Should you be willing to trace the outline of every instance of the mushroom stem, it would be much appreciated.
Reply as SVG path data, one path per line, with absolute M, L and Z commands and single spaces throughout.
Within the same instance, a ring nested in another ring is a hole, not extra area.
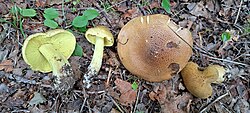
M 96 75 L 99 71 L 101 67 L 103 54 L 104 46 L 104 39 L 100 37 L 98 37 L 96 36 L 95 48 L 93 56 L 90 64 L 88 68 L 89 71 L 94 75 Z
M 51 66 L 52 67 L 53 75 L 54 76 L 56 77 L 55 81 L 56 83 L 54 84 L 56 89 L 64 91 L 70 89 L 74 84 L 74 79 L 72 78 L 73 72 L 71 68 L 70 64 L 66 58 L 59 52 L 55 49 L 54 48 L 52 44 L 44 44 L 39 47 L 39 50 L 43 56 L 44 56 Z

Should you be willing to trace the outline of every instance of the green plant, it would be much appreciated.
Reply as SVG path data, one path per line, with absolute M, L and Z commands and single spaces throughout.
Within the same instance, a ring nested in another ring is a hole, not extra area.
M 133 90 L 137 90 L 138 86 L 137 82 L 135 80 L 131 86 Z
M 78 56 L 82 57 L 83 54 L 83 50 L 81 46 L 77 43 L 76 44 L 75 49 L 72 55 L 73 56 Z
M 106 12 L 113 11 L 112 5 L 107 1 L 104 2 L 100 1 L 101 3 L 101 5 Z
M 228 32 L 223 32 L 221 36 L 222 41 L 225 42 L 231 39 L 231 34 Z
M 36 11 L 33 9 L 22 9 L 21 8 L 20 13 L 23 17 L 32 17 L 36 16 Z
M 16 28 L 20 27 L 19 28 L 24 38 L 26 38 L 26 36 L 23 30 L 23 22 L 22 24 L 23 20 L 23 17 L 32 17 L 36 16 L 37 13 L 36 12 L 34 9 L 23 9 L 19 7 L 15 4 L 14 5 L 11 9 L 10 11 L 12 15 L 13 19 L 12 25 Z M 19 23 L 19 27 L 18 25 Z
M 167 13 L 171 13 L 171 9 L 170 2 L 169 0 L 162 0 L 161 6 L 165 9 Z
M 99 12 L 97 10 L 93 9 L 87 9 L 89 10 L 85 10 L 83 13 L 83 15 L 75 17 L 72 22 L 72 26 L 74 27 L 81 32 L 85 32 L 86 30 L 86 26 L 88 25 L 88 21 L 91 20 L 92 20 L 98 16 L 99 16 Z
M 49 8 L 45 10 L 43 15 L 45 19 L 44 21 L 44 25 L 51 28 L 57 28 L 58 26 L 57 22 L 56 22 L 53 20 L 59 16 L 59 15 L 57 11 L 55 11 L 57 10 L 53 8 Z

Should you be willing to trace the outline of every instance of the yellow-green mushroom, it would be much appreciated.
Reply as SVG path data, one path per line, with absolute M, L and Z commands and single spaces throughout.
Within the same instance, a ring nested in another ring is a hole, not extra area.
M 95 45 L 94 53 L 90 64 L 88 67 L 88 71 L 87 72 L 84 76 L 84 80 L 83 81 L 88 89 L 90 86 L 90 79 L 95 75 L 97 75 L 101 67 L 102 63 L 103 54 L 104 46 L 112 46 L 114 42 L 114 39 L 112 34 L 107 27 L 103 26 L 96 26 L 98 27 L 91 28 L 86 31 L 85 36 L 87 40 L 91 43 Z
M 76 41 L 74 35 L 68 31 L 60 29 L 55 29 L 57 30 L 52 30 L 45 33 L 37 33 L 29 36 L 24 42 L 22 49 L 22 55 L 25 62 L 30 66 L 32 70 L 39 71 L 45 73 L 53 71 L 53 76 L 55 76 L 55 82 L 54 86 L 57 90 L 62 91 L 66 91 L 73 87 L 75 81 L 73 78 L 73 73 L 70 64 L 67 59 L 70 57 L 73 52 L 75 48 Z

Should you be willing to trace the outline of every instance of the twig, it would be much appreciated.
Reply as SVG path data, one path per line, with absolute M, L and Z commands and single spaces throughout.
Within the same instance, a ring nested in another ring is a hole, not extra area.
M 65 16 L 64 4 L 64 0 L 62 0 L 62 7 L 61 5 L 62 9 L 63 22 L 65 22 L 66 17 Z
M 233 61 L 230 60 L 217 58 L 206 55 L 203 55 L 209 58 L 214 60 L 218 60 L 230 63 L 236 64 L 239 65 L 248 66 L 250 65 L 239 62 Z
M 109 82 L 111 77 L 112 67 L 110 67 L 108 74 L 106 85 L 107 86 L 109 86 Z
M 101 94 L 106 92 L 104 89 L 103 91 L 99 91 L 87 92 L 85 93 L 92 94 Z
M 11 111 L 11 113 L 18 113 L 22 112 L 26 113 L 30 113 L 31 111 L 24 109 L 21 109 L 17 110 Z
M 109 97 L 116 106 L 121 113 L 125 113 L 124 112 L 121 108 L 116 102 L 110 95 L 106 96 Z
M 138 89 L 138 91 L 135 105 L 133 112 L 134 113 L 136 113 L 136 110 L 138 103 L 140 92 L 141 86 L 141 82 Z
M 106 11 L 105 10 L 105 9 L 102 10 L 100 9 L 102 9 L 100 5 L 97 3 L 92 3 L 100 10 L 102 11 L 99 12 L 103 14 L 106 19 L 108 24 L 112 27 L 112 24 L 110 20 Z
M 206 111 L 209 106 L 210 108 L 210 106 L 218 101 L 228 95 L 230 94 L 228 92 L 224 94 L 217 98 L 212 102 L 203 108 L 199 113 L 202 113 Z
M 55 112 L 57 108 L 56 107 L 57 102 L 59 97 L 59 93 L 56 97 L 54 104 L 50 107 L 50 111 L 51 109 L 52 111 L 53 107 Z
M 240 11 L 242 6 L 243 0 L 241 0 L 240 4 L 237 15 L 235 20 L 234 25 L 237 23 L 239 17 Z
M 80 113 L 83 113 L 83 109 L 85 105 L 87 98 L 85 98 L 82 104 L 80 111 Z

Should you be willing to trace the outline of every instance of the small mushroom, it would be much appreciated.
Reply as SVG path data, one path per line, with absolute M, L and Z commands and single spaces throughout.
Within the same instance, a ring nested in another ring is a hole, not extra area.
M 102 60 L 103 56 L 104 46 L 112 46 L 114 42 L 114 39 L 112 34 L 107 27 L 103 26 L 96 26 L 98 27 L 91 28 L 86 31 L 85 36 L 87 40 L 91 43 L 95 45 L 94 53 L 90 64 L 88 67 L 88 72 L 84 75 L 84 79 L 83 81 L 88 89 L 90 86 L 90 79 L 95 75 L 97 75 L 100 69 L 102 64 Z
M 125 67 L 127 69 L 133 74 L 138 76 L 148 81 L 154 82 L 158 82 L 170 79 L 172 76 L 177 74 L 183 68 L 184 68 L 192 54 L 192 49 L 193 41 L 192 36 L 189 30 L 185 28 L 180 27 L 170 20 L 170 16 L 159 14 L 144 16 L 135 18 L 128 22 L 121 30 L 118 36 L 118 44 L 117 46 L 118 50 L 118 54 L 122 63 Z
M 189 92 L 195 96 L 203 99 L 207 98 L 212 95 L 212 88 L 211 83 L 219 83 L 223 81 L 224 80 L 223 76 L 225 73 L 225 69 L 222 67 L 218 65 L 211 65 L 206 68 L 202 71 L 199 70 L 199 66 L 195 63 L 193 62 L 189 62 L 186 66 L 181 72 L 184 84 Z
M 56 77 L 54 86 L 57 90 L 62 91 L 66 91 L 70 89 L 74 84 L 73 73 L 70 64 L 67 59 L 70 57 L 73 52 L 75 48 L 76 41 L 74 35 L 68 31 L 60 29 L 55 29 L 57 30 L 52 30 L 45 33 L 37 33 L 29 36 L 24 42 L 22 49 L 22 55 L 24 60 L 32 69 L 33 70 L 37 71 L 44 72 L 44 73 L 53 71 L 53 75 Z

